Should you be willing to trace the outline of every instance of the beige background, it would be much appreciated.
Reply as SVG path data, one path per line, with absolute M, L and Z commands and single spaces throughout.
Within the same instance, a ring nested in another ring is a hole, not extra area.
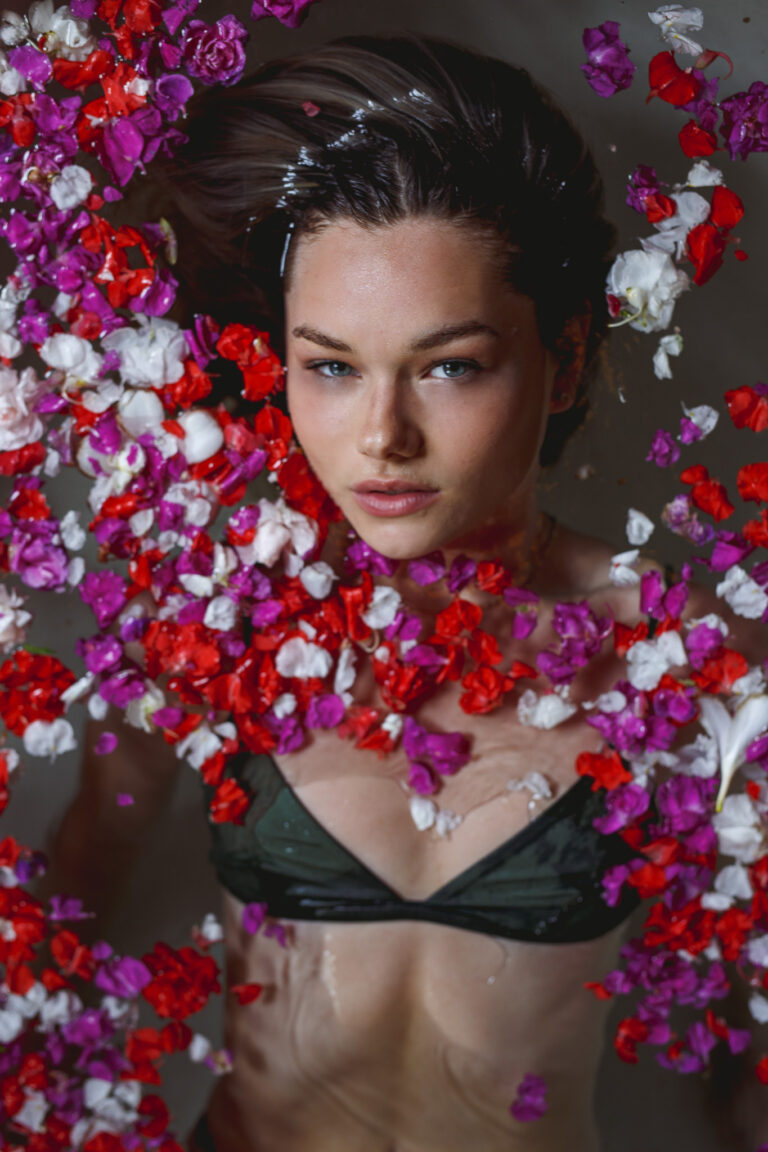
M 675 139 L 685 117 L 659 100 L 645 106 L 647 60 L 660 46 L 645 4 L 630 0 L 599 3 L 583 0 L 393 0 L 377 4 L 359 0 L 319 0 L 301 29 L 291 32 L 270 19 L 251 26 L 250 62 L 303 49 L 340 34 L 406 29 L 445 36 L 525 65 L 555 93 L 587 135 L 607 180 L 610 211 L 620 228 L 620 248 L 636 247 L 635 236 L 646 233 L 642 219 L 623 205 L 626 177 L 638 163 L 654 164 L 662 180 L 682 181 L 689 166 Z M 731 256 L 713 282 L 681 299 L 674 316 L 687 342 L 673 381 L 657 382 L 650 366 L 656 340 L 621 328 L 611 340 L 608 369 L 596 386 L 593 416 L 567 449 L 562 463 L 543 482 L 545 505 L 574 526 L 599 533 L 621 547 L 627 506 L 635 506 L 656 520 L 662 504 L 678 491 L 673 474 L 642 462 L 653 432 L 658 425 L 676 430 L 681 404 L 718 403 L 725 388 L 757 382 L 764 373 L 766 214 L 768 156 L 754 155 L 748 164 L 732 164 L 722 152 L 712 159 L 725 169 L 727 183 L 743 196 L 748 213 L 738 231 L 751 260 L 738 264 Z M 150 833 L 128 902 L 117 912 L 110 939 L 121 948 L 139 954 L 160 938 L 178 946 L 188 941 L 189 927 L 217 908 L 216 888 L 208 864 L 205 825 L 194 773 L 186 768 L 180 776 L 171 814 Z M 609 1051 L 599 1088 L 600 1114 L 608 1152 L 707 1152 L 715 1149 L 699 1083 L 662 1072 L 647 1058 L 638 1070 L 624 1067 Z M 765 74 L 768 15 L 767 0 L 704 1 L 704 44 L 734 58 L 735 74 L 720 87 L 723 95 L 739 91 Z M 76 782 L 76 757 L 68 756 L 50 766 L 34 760 L 22 771 L 0 831 L 40 847 Z M 619 20 L 638 68 L 632 89 L 606 101 L 591 92 L 580 71 L 582 29 L 608 19 Z M 72 596 L 36 596 L 37 621 L 31 639 L 68 655 L 75 636 L 93 627 Z M 705 458 L 712 473 L 732 483 L 737 464 L 759 457 L 757 438 L 736 433 L 723 421 L 704 449 L 688 449 L 679 466 Z M 181 1130 L 200 1107 L 209 1083 L 208 1074 L 180 1059 L 168 1068 L 169 1096 Z M 233 10 L 248 24 L 247 0 L 204 0 L 199 15 L 207 20 Z M 83 502 L 83 486 L 67 475 L 53 487 L 59 509 Z M 652 540 L 657 556 L 679 562 L 684 554 L 675 538 L 660 525 Z M 213 1034 L 217 1026 L 217 1005 L 192 1025 Z M 577 469 L 587 463 L 595 470 L 591 480 L 576 480 Z

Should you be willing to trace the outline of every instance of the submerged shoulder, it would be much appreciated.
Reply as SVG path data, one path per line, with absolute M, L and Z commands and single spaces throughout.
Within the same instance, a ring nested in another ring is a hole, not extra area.
M 558 524 L 546 562 L 541 568 L 538 592 L 547 598 L 565 600 L 588 600 L 598 607 L 602 605 L 609 606 L 618 617 L 637 612 L 639 604 L 639 584 L 624 586 L 615 584 L 611 577 L 613 557 L 627 548 L 609 542 L 601 537 L 581 532 L 564 524 Z M 650 570 L 663 571 L 663 566 L 651 558 L 641 556 L 633 568 L 640 575 Z
M 579 532 L 564 525 L 558 525 L 547 567 L 542 566 L 542 586 L 537 591 L 551 599 L 572 600 L 588 600 L 597 611 L 610 610 L 615 619 L 630 623 L 642 615 L 640 610 L 639 583 L 623 587 L 614 585 L 610 577 L 613 556 L 622 549 L 599 537 Z M 756 610 L 736 612 L 714 588 L 694 580 L 689 586 L 687 602 L 681 618 L 688 625 L 713 615 L 718 617 L 727 628 L 727 645 L 737 650 L 752 664 L 763 664 L 768 653 L 768 625 L 759 618 L 761 613 Z M 669 583 L 670 573 L 665 566 L 649 557 L 641 556 L 633 569 L 640 575 L 649 571 L 659 571 Z

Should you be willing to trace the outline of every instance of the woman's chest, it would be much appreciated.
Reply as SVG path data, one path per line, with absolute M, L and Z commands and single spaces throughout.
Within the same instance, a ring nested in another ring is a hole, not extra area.
M 449 685 L 424 703 L 406 727 L 438 737 L 460 733 L 465 743 L 467 761 L 455 771 L 441 771 L 439 759 L 420 749 L 419 739 L 403 739 L 384 757 L 330 731 L 317 731 L 300 752 L 275 758 L 295 797 L 315 822 L 349 850 L 355 858 L 401 896 L 416 900 L 427 898 L 486 856 L 512 841 L 539 818 L 551 804 L 561 802 L 578 780 L 575 765 L 579 752 L 598 749 L 602 740 L 586 721 L 589 713 L 557 696 L 555 706 L 563 720 L 549 729 L 541 726 L 530 691 L 523 700 L 523 688 L 488 715 L 468 715 L 460 706 L 461 687 Z M 376 702 L 375 684 L 364 670 L 357 684 L 363 702 Z M 587 689 L 599 690 L 599 683 L 576 684 L 573 701 L 582 700 Z

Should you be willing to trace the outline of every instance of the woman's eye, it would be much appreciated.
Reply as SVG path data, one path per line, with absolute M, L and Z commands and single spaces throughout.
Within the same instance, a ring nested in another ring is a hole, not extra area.
M 322 376 L 328 378 L 336 379 L 343 378 L 351 374 L 354 370 L 347 363 L 339 361 L 323 361 L 310 364 L 308 368 Z
M 430 371 L 431 376 L 437 375 L 437 379 L 447 379 L 451 380 L 462 379 L 471 375 L 481 367 L 476 362 L 465 360 L 447 360 L 434 365 Z M 444 375 L 440 375 L 441 371 Z

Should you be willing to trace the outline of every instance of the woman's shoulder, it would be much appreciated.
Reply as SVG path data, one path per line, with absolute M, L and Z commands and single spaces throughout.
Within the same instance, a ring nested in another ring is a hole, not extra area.
M 558 522 L 549 551 L 540 569 L 537 590 L 541 595 L 562 600 L 586 600 L 598 602 L 607 598 L 614 604 L 626 603 L 638 605 L 638 584 L 618 585 L 613 578 L 615 556 L 629 550 L 629 546 L 616 545 L 599 536 L 583 532 Z M 652 570 L 664 572 L 663 565 L 651 558 L 640 555 L 632 566 L 638 576 Z
M 611 577 L 613 559 L 616 554 L 627 549 L 613 545 L 604 539 L 558 524 L 546 565 L 542 563 L 540 586 L 535 590 L 552 600 L 588 600 L 597 612 L 607 607 L 616 619 L 629 623 L 640 617 L 639 582 L 623 586 L 615 584 Z M 712 587 L 696 580 L 689 582 L 687 599 L 681 615 L 685 626 L 711 615 L 718 616 L 727 629 L 728 644 L 743 654 L 751 664 L 764 662 L 768 644 L 768 627 L 760 620 L 737 615 Z M 667 583 L 674 583 L 680 578 L 672 567 L 641 554 L 632 568 L 639 575 L 654 570 L 660 572 Z

